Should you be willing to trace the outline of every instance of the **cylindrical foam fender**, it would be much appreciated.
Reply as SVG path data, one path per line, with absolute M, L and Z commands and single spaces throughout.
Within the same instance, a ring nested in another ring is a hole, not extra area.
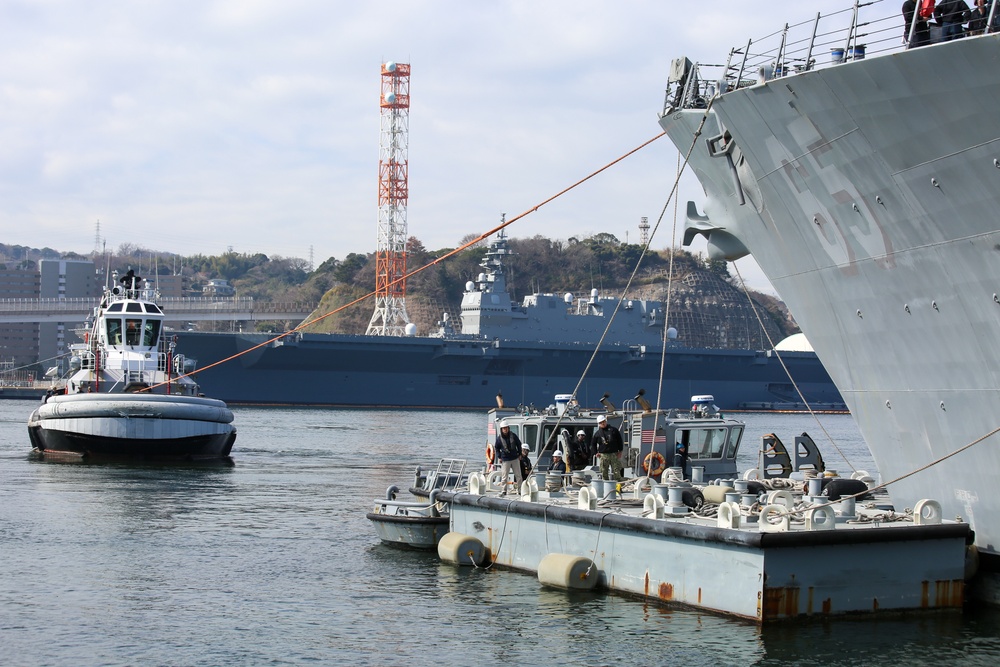
M 546 555 L 538 565 L 538 579 L 541 584 L 558 588 L 580 590 L 590 590 L 595 587 L 598 577 L 598 571 L 593 561 L 586 557 L 554 553 Z
M 736 490 L 730 486 L 714 485 L 710 485 L 702 488 L 702 492 L 705 504 L 706 503 L 720 504 L 725 501 L 725 497 L 726 493 L 732 493 Z
M 460 565 L 480 565 L 485 561 L 486 549 L 482 542 L 477 538 L 455 532 L 449 532 L 441 538 L 438 544 L 438 555 L 442 561 Z

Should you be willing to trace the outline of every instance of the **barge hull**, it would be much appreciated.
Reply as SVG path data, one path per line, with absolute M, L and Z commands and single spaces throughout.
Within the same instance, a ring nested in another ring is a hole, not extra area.
M 535 573 L 541 560 L 550 553 L 563 553 L 592 559 L 599 571 L 598 586 L 613 590 L 762 622 L 798 617 L 895 610 L 960 608 L 963 601 L 965 544 L 969 530 L 966 524 L 946 524 L 778 533 L 726 529 L 666 520 L 658 520 L 465 494 L 441 494 L 450 505 L 451 530 L 480 539 L 495 564 Z

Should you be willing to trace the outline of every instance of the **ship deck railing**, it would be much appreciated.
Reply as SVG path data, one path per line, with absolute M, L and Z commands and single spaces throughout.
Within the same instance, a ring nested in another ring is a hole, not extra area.
M 731 48 L 725 64 L 694 63 L 686 69 L 691 73 L 682 80 L 669 79 L 663 115 L 678 109 L 706 108 L 709 98 L 737 89 L 756 85 L 772 79 L 796 75 L 803 72 L 837 66 L 853 61 L 905 50 L 907 32 L 898 0 L 869 0 L 851 4 L 843 9 L 827 14 L 817 13 L 798 23 L 786 23 L 774 32 Z M 986 32 L 996 23 L 994 16 L 1000 3 L 993 2 Z M 931 23 L 931 43 L 936 41 L 940 28 Z

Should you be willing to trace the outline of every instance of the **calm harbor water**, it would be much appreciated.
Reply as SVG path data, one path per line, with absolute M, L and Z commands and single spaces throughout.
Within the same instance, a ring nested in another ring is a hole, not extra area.
M 390 485 L 408 486 L 417 465 L 432 466 L 442 456 L 465 457 L 479 465 L 485 441 L 485 414 L 467 412 L 379 411 L 278 408 L 236 408 L 239 433 L 232 467 L 159 467 L 46 463 L 29 459 L 25 422 L 34 402 L 4 400 L 0 402 L 0 662 L 6 665 L 469 665 L 476 664 L 657 665 L 992 665 L 1000 654 L 1000 614 L 992 610 L 794 623 L 764 628 L 710 614 L 601 593 L 574 594 L 540 588 L 534 576 L 495 569 L 459 569 L 438 563 L 436 555 L 399 551 L 379 544 L 365 517 L 372 501 Z M 807 430 L 821 447 L 829 467 L 849 471 L 844 455 L 858 468 L 873 470 L 871 459 L 848 415 L 823 415 L 820 421 L 843 453 L 838 452 L 812 418 L 800 415 L 744 415 L 748 425 L 742 456 L 750 466 L 761 435 L 774 431 L 790 446 L 795 436 Z

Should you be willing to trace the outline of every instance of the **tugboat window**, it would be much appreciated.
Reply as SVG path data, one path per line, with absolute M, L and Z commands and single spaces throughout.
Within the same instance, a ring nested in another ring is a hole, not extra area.
M 125 338 L 126 336 L 126 345 L 133 346 L 137 346 L 141 344 L 141 340 L 142 320 L 128 318 L 126 321 Z
M 146 320 L 143 336 L 143 345 L 149 347 L 156 346 L 160 327 L 160 320 Z
M 120 345 L 122 341 L 121 331 L 122 327 L 122 323 L 120 319 L 106 319 L 107 327 L 107 339 L 109 344 L 114 345 Z

